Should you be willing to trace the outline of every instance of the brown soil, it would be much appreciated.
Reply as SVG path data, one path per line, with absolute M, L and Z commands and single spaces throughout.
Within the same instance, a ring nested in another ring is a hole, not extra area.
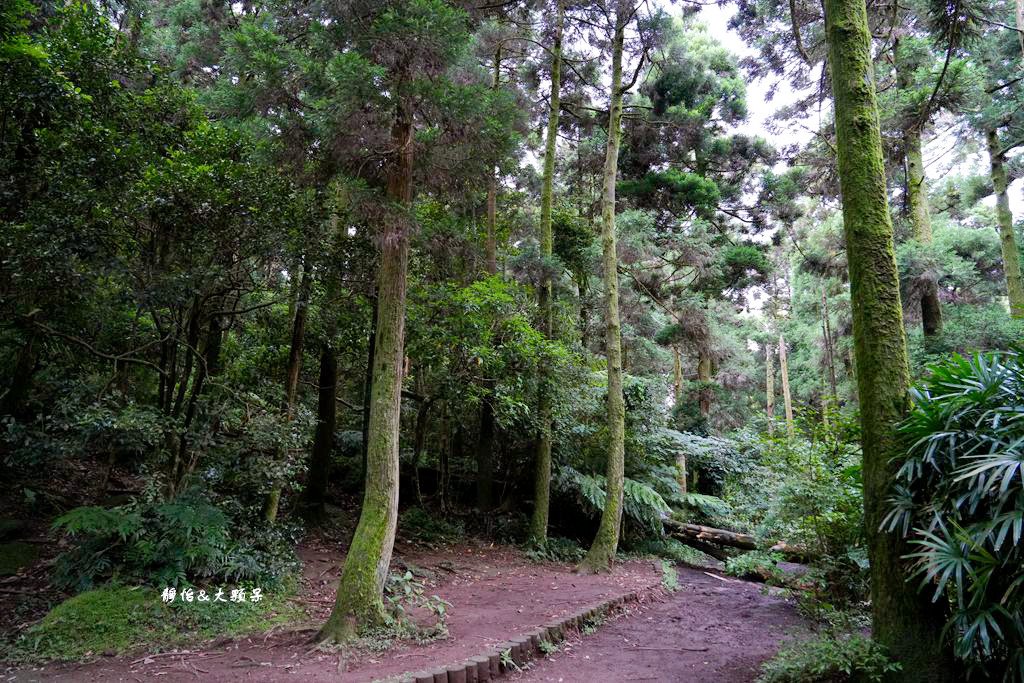
M 316 625 L 323 623 L 331 607 L 339 570 L 337 547 L 314 541 L 300 550 L 304 563 L 302 587 L 298 599 L 307 609 L 310 619 L 305 629 L 274 631 L 223 644 L 211 643 L 181 651 L 147 655 L 143 651 L 128 657 L 105 657 L 85 664 L 49 666 L 10 672 L 12 681 L 284 681 L 375 681 L 430 667 L 456 663 L 481 653 L 512 636 L 540 626 L 585 605 L 641 589 L 659 590 L 661 572 L 650 560 L 621 563 L 611 575 L 583 576 L 573 573 L 571 566 L 553 563 L 535 563 L 513 548 L 467 543 L 427 550 L 406 545 L 397 547 L 393 571 L 409 569 L 428 584 L 427 594 L 436 594 L 450 602 L 449 638 L 421 645 L 412 642 L 395 644 L 382 654 L 369 650 L 321 651 L 309 643 Z
M 747 683 L 756 679 L 760 664 L 773 655 L 786 635 L 798 635 L 806 629 L 791 602 L 771 594 L 777 592 L 762 585 L 718 576 L 692 569 L 680 569 L 680 591 L 627 613 L 600 627 L 594 634 L 568 641 L 557 652 L 510 679 L 521 683 L 551 681 L 602 683 L 606 681 L 652 681 L 698 683 Z

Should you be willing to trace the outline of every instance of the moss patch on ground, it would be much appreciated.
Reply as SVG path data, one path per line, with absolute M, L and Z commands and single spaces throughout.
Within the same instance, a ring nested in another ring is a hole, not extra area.
M 107 586 L 79 594 L 54 607 L 40 623 L 27 630 L 4 654 L 4 658 L 16 661 L 78 661 L 102 654 L 118 654 L 141 648 L 160 649 L 221 636 L 233 636 L 265 630 L 275 625 L 298 620 L 302 612 L 288 601 L 294 589 L 280 588 L 257 603 L 214 602 L 184 602 L 164 603 L 158 590 L 142 587 Z
M 17 541 L 13 542 L 0 544 L 0 576 L 7 576 L 15 574 L 20 569 L 29 565 L 34 561 L 38 554 L 38 549 L 33 544 Z

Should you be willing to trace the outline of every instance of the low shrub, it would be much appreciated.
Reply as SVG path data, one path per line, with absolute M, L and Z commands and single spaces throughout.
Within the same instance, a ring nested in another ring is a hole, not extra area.
M 772 659 L 763 664 L 758 683 L 871 683 L 883 681 L 891 674 L 897 673 L 900 669 L 899 665 L 890 661 L 881 647 L 869 639 L 862 636 L 837 637 L 832 635 L 823 635 L 818 637 L 786 646 Z

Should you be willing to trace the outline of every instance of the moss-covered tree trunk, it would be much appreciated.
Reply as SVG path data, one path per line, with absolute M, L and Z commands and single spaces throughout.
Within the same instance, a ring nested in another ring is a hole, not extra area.
M 399 486 L 399 437 L 404 338 L 404 325 L 409 246 L 408 224 L 412 198 L 413 158 L 413 114 L 408 103 L 400 99 L 392 129 L 392 144 L 395 156 L 389 167 L 386 192 L 391 205 L 384 216 L 380 237 L 380 261 L 377 290 L 378 316 L 375 343 L 364 498 L 359 521 L 346 557 L 332 613 L 319 634 L 322 640 L 343 641 L 352 638 L 361 629 L 382 624 L 385 618 L 382 596 L 392 554 L 397 523 Z
M 618 8 L 612 47 L 612 68 L 605 164 L 604 163 L 601 206 L 602 216 L 602 261 L 605 290 L 606 317 L 605 321 L 607 370 L 608 375 L 607 404 L 608 433 L 606 475 L 606 500 L 598 531 L 587 554 L 579 566 L 581 571 L 594 573 L 609 570 L 617 552 L 621 523 L 624 489 L 624 424 L 625 410 L 623 394 L 621 334 L 618 295 L 618 271 L 615 216 L 616 208 L 616 179 L 621 130 L 622 104 L 622 69 L 625 27 L 632 10 L 624 3 Z
M 940 643 L 944 617 L 907 579 L 901 556 L 909 550 L 898 537 L 879 531 L 894 475 L 891 460 L 898 450 L 895 428 L 907 410 L 909 377 L 891 218 L 889 211 L 866 7 L 862 0 L 825 0 L 825 24 L 834 101 L 839 173 L 850 282 L 862 438 L 865 521 L 871 569 L 872 634 L 904 668 L 894 679 L 906 683 L 950 681 L 951 671 Z
M 985 131 L 988 151 L 990 156 L 991 176 L 996 197 L 996 210 L 1004 269 L 1011 316 L 1015 318 L 1024 318 L 1024 280 L 1022 276 L 1020 258 L 1013 227 L 1013 219 L 1009 204 L 1008 189 L 1008 178 L 1005 166 L 1005 155 L 1001 150 L 998 132 L 991 128 Z
M 479 418 L 479 427 L 476 448 L 477 478 L 477 507 L 482 511 L 494 508 L 494 449 L 495 419 L 492 399 L 495 383 L 494 379 L 486 379 L 481 382 L 485 395 L 480 407 Z M 485 269 L 487 274 L 492 276 L 497 274 L 496 237 L 497 187 L 497 165 L 495 165 L 488 183 L 486 236 L 485 245 Z M 502 49 L 500 43 L 494 54 L 494 70 L 492 78 L 492 88 L 496 90 L 500 85 L 500 70 L 502 58 Z
M 547 364 L 541 364 L 539 381 L 538 412 L 539 425 L 535 458 L 534 495 L 534 507 L 530 523 L 529 542 L 534 545 L 542 546 L 546 543 L 550 500 L 550 484 L 552 461 L 552 411 L 549 370 Z M 561 47 L 563 23 L 563 7 L 559 1 L 552 50 L 550 103 L 545 150 L 541 196 L 540 233 L 540 248 L 542 258 L 549 262 L 553 256 L 553 240 L 552 217 L 554 170 L 559 122 L 560 91 Z M 553 337 L 553 289 L 550 269 L 545 267 L 538 294 L 542 331 L 549 340 Z

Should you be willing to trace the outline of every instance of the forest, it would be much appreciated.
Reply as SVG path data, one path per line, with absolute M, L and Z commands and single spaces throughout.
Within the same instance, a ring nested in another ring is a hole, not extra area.
M 994 0 L 4 0 L 0 5 L 0 623 L 0 668 L 10 681 L 490 681 L 675 681 L 737 683 L 1024 681 L 1024 1 Z

